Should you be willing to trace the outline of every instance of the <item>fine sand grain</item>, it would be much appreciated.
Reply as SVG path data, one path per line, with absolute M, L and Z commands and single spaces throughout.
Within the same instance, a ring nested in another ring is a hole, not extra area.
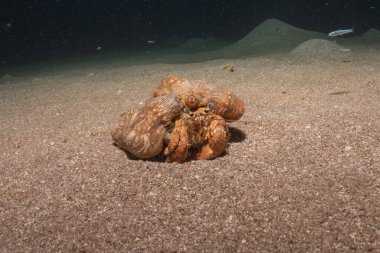
M 112 65 L 74 66 L 47 72 L 42 71 L 20 77 L 11 72 L 0 83 L 0 252 L 282 252 L 379 251 L 380 221 L 380 50 L 369 49 L 365 51 L 351 51 L 348 59 L 326 60 L 315 58 L 311 63 L 298 54 L 296 60 L 289 55 L 226 59 L 184 64 L 168 64 L 156 63 L 135 65 L 132 59 Z M 204 79 L 216 85 L 231 89 L 246 102 L 246 113 L 240 121 L 231 124 L 232 140 L 227 154 L 212 161 L 192 161 L 182 164 L 172 164 L 152 161 L 130 160 L 123 151 L 112 145 L 110 131 L 114 126 L 120 113 L 130 110 L 144 101 L 162 77 L 173 74 L 192 79 Z M 235 69 L 232 73 L 223 67 L 229 64 Z M 305 52 L 306 43 L 299 52 Z

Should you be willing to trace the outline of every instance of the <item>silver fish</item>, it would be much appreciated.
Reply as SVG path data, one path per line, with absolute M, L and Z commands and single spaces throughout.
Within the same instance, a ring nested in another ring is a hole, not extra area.
M 331 37 L 335 37 L 340 36 L 351 33 L 354 33 L 354 29 L 352 28 L 350 29 L 340 29 L 329 33 L 328 36 Z

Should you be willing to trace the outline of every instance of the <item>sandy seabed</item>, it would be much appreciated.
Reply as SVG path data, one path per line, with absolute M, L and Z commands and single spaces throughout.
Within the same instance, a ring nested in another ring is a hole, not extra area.
M 49 72 L 43 71 L 18 78 L 4 77 L 0 86 L 0 252 L 255 252 L 340 252 L 344 251 L 379 252 L 380 246 L 380 51 L 360 48 L 345 58 L 303 60 L 293 54 L 223 59 L 181 64 L 149 63 L 136 65 L 131 59 L 119 64 L 80 65 Z M 232 140 L 226 155 L 211 161 L 190 161 L 183 164 L 173 164 L 129 159 L 124 152 L 112 145 L 110 131 L 114 126 L 120 113 L 136 107 L 148 97 L 153 88 L 165 75 L 173 74 L 191 79 L 203 79 L 218 86 L 230 88 L 246 102 L 246 113 L 240 121 L 231 124 Z M 226 65 L 234 66 L 232 71 Z

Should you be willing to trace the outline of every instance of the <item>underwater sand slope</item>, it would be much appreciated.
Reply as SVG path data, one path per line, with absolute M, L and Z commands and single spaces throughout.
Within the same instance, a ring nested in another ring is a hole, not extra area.
M 340 47 L 329 41 L 304 37 L 304 41 L 277 57 L 237 55 L 233 58 L 202 62 L 205 58 L 193 59 L 199 63 L 177 64 L 161 64 L 163 54 L 154 60 L 136 62 L 137 58 L 102 62 L 80 62 L 43 72 L 33 71 L 19 79 L 19 72 L 9 70 L 8 75 L 1 79 L 0 94 L 0 252 L 318 252 L 377 252 L 380 247 L 379 235 L 380 143 L 380 61 L 374 52 L 370 58 L 363 50 L 353 51 L 349 62 L 325 58 Z M 110 131 L 114 126 L 120 113 L 134 108 L 144 101 L 161 78 L 169 74 L 173 74 L 193 79 L 201 79 L 231 89 L 246 102 L 246 112 L 242 119 L 231 126 L 232 140 L 226 155 L 211 161 L 195 161 L 182 164 L 173 164 L 128 159 L 127 155 L 112 144 Z M 303 62 L 313 56 L 313 61 Z M 234 66 L 233 70 L 224 66 Z
M 281 53 L 288 52 L 303 42 L 310 39 L 327 39 L 326 35 L 320 33 L 304 30 L 285 23 L 275 19 L 268 19 L 257 27 L 251 32 L 234 44 L 223 49 L 223 52 L 228 55 L 233 55 L 235 54 L 243 56 L 252 55 L 259 55 Z
M 289 53 L 294 49 L 298 47 L 291 55 L 293 59 L 298 50 L 304 50 L 305 54 L 307 49 L 312 51 L 317 50 L 315 53 L 326 51 L 322 54 L 326 56 L 333 51 L 333 55 L 340 54 L 334 51 L 334 47 L 339 51 L 339 45 L 328 37 L 326 34 L 310 31 L 298 28 L 275 19 L 269 19 L 259 25 L 249 33 L 237 42 L 224 46 L 222 42 L 214 39 L 193 39 L 175 48 L 164 51 L 150 52 L 150 60 L 155 59 L 155 61 L 169 63 L 175 63 L 198 62 L 223 58 L 235 58 L 272 55 L 284 55 Z M 301 46 L 301 44 L 310 40 L 310 42 Z M 313 48 L 317 45 L 317 49 Z M 218 48 L 215 50 L 211 49 Z
M 351 48 L 365 50 L 368 44 L 372 46 L 380 45 L 380 32 L 375 29 L 371 29 L 360 36 L 349 38 L 330 38 L 325 34 L 301 29 L 278 20 L 274 19 L 268 19 L 254 29 L 240 40 L 224 47 L 218 48 L 224 44 L 218 40 L 204 39 L 194 39 L 176 48 L 169 50 L 170 56 L 157 52 L 156 60 L 161 62 L 174 63 L 198 62 L 223 58 L 239 58 L 243 57 L 281 55 L 286 56 L 288 53 L 291 60 L 295 59 L 299 60 L 304 58 L 304 61 L 316 59 L 315 58 L 335 60 L 346 60 L 351 54 Z M 215 50 L 208 50 L 206 49 L 220 48 Z M 201 54 L 196 52 L 201 50 Z
M 292 50 L 288 55 L 288 59 L 302 61 L 300 62 L 323 61 L 350 61 L 350 56 L 352 56 L 351 48 L 346 48 L 337 44 L 337 43 L 328 40 L 318 39 L 312 39 L 304 42 L 299 45 Z
M 193 38 L 178 46 L 175 50 L 182 51 L 189 53 L 194 51 L 196 52 L 203 51 L 207 51 L 219 49 L 224 47 L 230 43 L 228 43 L 223 41 L 215 38 L 213 37 L 208 37 L 206 38 Z

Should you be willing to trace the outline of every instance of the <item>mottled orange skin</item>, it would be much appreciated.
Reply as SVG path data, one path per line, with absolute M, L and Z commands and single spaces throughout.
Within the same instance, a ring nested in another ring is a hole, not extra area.
M 165 133 L 169 125 L 180 116 L 183 105 L 178 95 L 172 93 L 168 95 L 151 99 L 146 102 L 144 106 L 134 111 L 127 113 L 123 113 L 120 117 L 118 126 L 112 133 L 112 137 L 116 145 L 125 150 L 131 153 L 137 157 L 143 159 L 151 158 L 160 154 L 163 148 Z
M 244 102 L 233 93 L 231 91 L 222 89 L 213 89 L 209 94 L 207 99 L 209 103 L 213 105 L 214 113 L 222 117 L 228 121 L 235 121 L 239 119 L 243 116 L 245 109 Z
M 204 108 L 201 108 L 196 111 L 191 113 L 182 113 L 180 118 L 176 121 L 171 135 L 169 144 L 163 153 L 167 156 L 167 162 L 176 162 L 181 163 L 187 160 L 190 149 L 194 150 L 194 158 L 198 160 L 206 160 L 213 159 L 221 155 L 226 149 L 229 139 L 229 134 L 228 127 L 223 118 L 209 110 Z
M 196 109 L 200 107 L 207 106 L 207 98 L 208 92 L 214 88 L 206 82 L 198 80 L 192 81 L 185 78 L 179 78 L 171 75 L 161 80 L 160 84 L 156 87 L 152 94 L 153 97 L 161 96 L 166 95 L 171 93 L 175 93 L 181 96 L 181 98 L 185 106 L 190 109 Z
M 195 110 L 199 108 L 208 106 L 211 103 L 214 107 L 214 112 L 228 121 L 235 121 L 241 118 L 244 113 L 244 102 L 229 90 L 218 88 L 202 80 L 191 80 L 170 75 L 162 80 L 152 93 L 153 97 L 165 95 L 172 93 L 179 94 L 185 106 L 191 110 Z

